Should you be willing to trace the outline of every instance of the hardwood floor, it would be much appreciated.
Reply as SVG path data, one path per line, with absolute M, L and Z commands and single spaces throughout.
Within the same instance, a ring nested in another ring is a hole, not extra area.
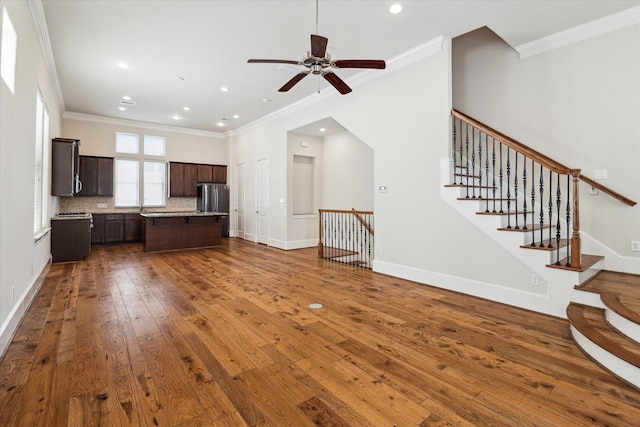
M 528 426 L 637 425 L 640 415 L 640 392 L 603 370 L 578 349 L 569 336 L 567 321 L 374 273 L 368 270 L 317 258 L 316 248 L 285 252 L 236 239 L 224 239 L 223 245 L 212 249 L 146 254 L 140 244 L 95 248 L 86 262 L 52 265 L 44 284 L 0 364 L 0 426 L 256 426 L 376 426 L 479 425 Z M 308 308 L 311 303 L 324 304 L 321 309 Z

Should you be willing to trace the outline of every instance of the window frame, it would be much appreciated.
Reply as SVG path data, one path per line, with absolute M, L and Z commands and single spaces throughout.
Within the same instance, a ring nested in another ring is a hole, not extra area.
M 34 143 L 34 220 L 33 224 L 34 228 L 34 239 L 36 242 L 48 232 L 50 228 L 49 199 L 50 195 L 50 189 L 49 166 L 51 145 L 50 140 L 50 116 L 48 108 L 39 88 L 36 89 L 36 135 Z
M 136 208 L 159 207 L 166 207 L 167 170 L 166 163 L 166 138 L 153 135 L 144 135 L 140 139 L 140 135 L 128 132 L 116 132 L 116 139 L 115 143 L 116 149 L 115 196 L 114 204 L 116 208 Z M 137 192 L 137 200 L 135 205 L 123 204 L 118 204 L 118 196 L 119 186 L 117 165 L 120 160 L 129 161 L 138 161 Z M 145 181 L 145 165 L 148 163 L 164 163 L 162 177 L 161 190 L 162 199 L 159 204 L 153 203 L 146 203 L 145 189 L 147 188 Z M 117 152 L 118 142 L 118 135 L 135 136 L 137 140 L 137 153 L 127 152 Z M 162 155 L 150 155 L 145 153 L 145 142 L 147 138 L 159 139 L 163 141 Z

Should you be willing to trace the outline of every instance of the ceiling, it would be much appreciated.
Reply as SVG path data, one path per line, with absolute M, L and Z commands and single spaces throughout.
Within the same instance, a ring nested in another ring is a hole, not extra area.
M 47 0 L 42 2 L 66 111 L 222 133 L 237 129 L 326 88 L 341 96 L 323 80 L 309 75 L 287 93 L 281 93 L 277 90 L 298 72 L 295 66 L 282 67 L 274 64 L 247 64 L 248 58 L 267 58 L 301 60 L 310 48 L 310 34 L 316 33 L 316 2 L 312 0 L 154 1 L 107 1 Z M 391 59 L 440 35 L 455 37 L 486 25 L 513 47 L 640 5 L 640 1 L 592 0 L 545 1 L 537 0 L 458 1 L 378 0 L 373 1 L 319 0 L 319 34 L 329 38 L 328 51 L 334 59 Z M 335 70 L 347 83 L 357 70 Z M 405 9 L 393 16 L 388 10 L 391 3 L 401 3 Z M 136 106 L 121 105 L 122 96 L 129 96 Z M 117 66 L 122 61 L 132 67 L 125 71 Z M 302 131 L 311 132 L 321 124 L 315 124 Z

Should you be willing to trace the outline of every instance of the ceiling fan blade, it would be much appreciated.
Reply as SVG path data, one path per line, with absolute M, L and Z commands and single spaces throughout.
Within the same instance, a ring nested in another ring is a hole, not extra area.
M 311 52 L 312 56 L 320 58 L 324 58 L 325 56 L 328 42 L 328 38 L 318 35 L 311 34 Z
M 280 92 L 284 92 L 288 91 L 295 85 L 300 81 L 307 75 L 309 74 L 309 71 L 303 71 L 296 75 L 278 90 Z
M 268 63 L 285 64 L 304 65 L 299 62 L 300 61 L 288 60 L 267 59 L 250 59 L 246 62 L 251 63 Z
M 331 85 L 343 95 L 348 93 L 352 91 L 352 89 L 339 77 L 335 74 L 331 72 L 326 72 L 323 76 Z
M 332 65 L 335 65 L 336 68 L 358 68 L 381 69 L 385 69 L 386 65 L 385 61 L 381 60 L 337 60 L 332 62 Z

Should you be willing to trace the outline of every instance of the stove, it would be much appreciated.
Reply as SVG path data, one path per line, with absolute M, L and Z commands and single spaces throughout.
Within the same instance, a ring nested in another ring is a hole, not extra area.
M 91 213 L 83 212 L 62 212 L 53 217 L 53 219 L 92 219 L 92 215 Z

